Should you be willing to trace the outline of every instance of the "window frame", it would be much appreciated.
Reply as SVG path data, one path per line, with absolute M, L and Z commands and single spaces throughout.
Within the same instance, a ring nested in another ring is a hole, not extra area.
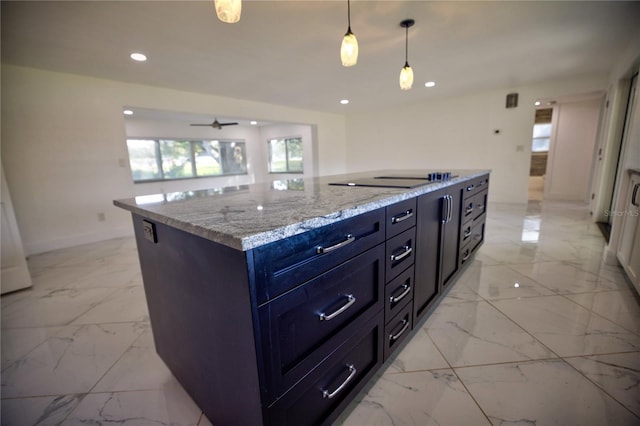
M 125 143 L 129 160 L 129 166 L 132 180 L 134 184 L 148 183 L 194 179 L 213 178 L 227 176 L 233 176 L 248 175 L 248 167 L 246 141 L 242 139 L 205 139 L 154 137 L 127 137 Z M 239 173 L 233 172 L 224 172 L 222 161 L 220 163 L 220 167 L 222 171 L 220 174 L 202 175 L 197 174 L 196 152 L 195 148 L 196 144 L 202 142 L 217 142 L 219 148 L 221 143 L 232 143 L 241 144 L 243 155 L 243 165 L 244 171 Z M 155 143 L 154 152 L 155 156 L 154 158 L 159 172 L 160 178 L 144 179 L 135 179 L 134 174 L 134 170 L 131 166 L 131 156 L 128 143 L 129 140 L 138 141 L 151 141 Z M 177 177 L 166 177 L 166 173 L 162 166 L 163 162 L 161 144 L 163 142 L 189 142 L 189 160 L 191 163 L 191 176 Z
M 272 137 L 267 140 L 268 152 L 268 162 L 267 166 L 269 174 L 304 174 L 304 138 L 300 135 L 296 135 L 294 136 L 288 136 Z M 284 141 L 285 147 L 285 155 L 286 171 L 272 171 L 272 152 L 271 143 L 274 141 L 280 141 L 280 140 Z M 302 150 L 302 157 L 301 164 L 302 170 L 290 170 L 289 141 L 292 140 L 299 140 Z

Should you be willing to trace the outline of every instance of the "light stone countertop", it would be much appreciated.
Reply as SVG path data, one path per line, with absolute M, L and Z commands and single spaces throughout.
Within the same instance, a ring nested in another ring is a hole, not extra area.
M 329 185 L 329 183 L 385 175 L 426 175 L 430 170 L 387 170 L 372 172 L 338 175 L 304 179 L 292 179 L 238 186 L 143 196 L 127 199 L 114 200 L 115 205 L 143 217 L 240 250 L 248 250 L 313 229 L 336 222 L 407 199 L 487 174 L 490 170 L 446 170 L 459 177 L 411 188 L 354 187 Z

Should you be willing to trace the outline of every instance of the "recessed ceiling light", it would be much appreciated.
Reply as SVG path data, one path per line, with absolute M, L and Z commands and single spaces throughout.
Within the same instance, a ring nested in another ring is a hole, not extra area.
M 125 115 L 133 115 L 133 111 L 128 109 L 126 110 L 124 110 L 123 113 Z
M 344 105 L 349 104 L 349 100 L 347 99 L 343 99 L 339 102 Z
M 540 101 L 536 101 L 534 105 L 537 106 L 538 106 L 542 103 Z
M 134 61 L 143 62 L 147 60 L 146 54 L 145 56 L 144 54 L 137 52 L 135 52 L 130 54 L 130 58 L 134 60 Z
M 250 124 L 253 125 L 257 125 L 257 121 L 251 121 Z
M 437 84 L 435 82 L 431 81 L 425 83 L 425 87 L 433 87 Z

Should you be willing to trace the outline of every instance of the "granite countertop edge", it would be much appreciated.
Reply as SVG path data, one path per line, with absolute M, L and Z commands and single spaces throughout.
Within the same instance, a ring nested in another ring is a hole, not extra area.
M 408 199 L 488 174 L 491 170 L 455 170 L 458 176 L 451 179 L 412 188 L 389 188 L 330 186 L 329 182 L 376 175 L 382 172 L 338 175 L 316 178 L 304 179 L 304 183 L 324 195 L 331 196 L 330 190 L 335 194 L 361 195 L 353 203 L 335 202 L 335 206 L 328 205 L 305 216 L 304 209 L 310 206 L 301 205 L 291 221 L 281 219 L 254 229 L 245 229 L 245 225 L 254 224 L 264 219 L 269 212 L 253 211 L 246 209 L 251 194 L 238 194 L 242 191 L 231 191 L 227 198 L 216 189 L 210 196 L 207 192 L 192 199 L 167 202 L 167 194 L 157 194 L 163 201 L 142 204 L 136 200 L 142 197 L 113 200 L 114 205 L 153 221 L 167 225 L 238 250 L 246 251 L 314 229 L 334 223 Z M 245 214 L 244 224 L 241 217 L 228 224 L 227 211 L 238 216 Z M 220 211 L 208 214 L 211 203 L 225 211 L 221 217 Z M 261 186 L 266 184 L 242 185 L 242 189 Z M 204 191 L 188 191 L 177 195 L 199 193 Z M 286 200 L 287 191 L 280 191 L 285 195 L 282 199 Z M 415 171 L 402 170 L 401 173 L 410 173 Z M 300 193 L 292 191 L 292 196 Z M 178 209 L 171 208 L 179 205 Z

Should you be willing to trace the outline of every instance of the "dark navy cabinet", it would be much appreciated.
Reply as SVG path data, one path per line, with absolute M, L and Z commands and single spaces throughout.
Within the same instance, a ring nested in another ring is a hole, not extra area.
M 488 176 L 459 183 L 246 251 L 240 251 L 133 213 L 133 220 L 156 351 L 189 394 L 214 425 L 315 425 L 332 423 L 387 360 L 409 339 L 413 330 L 484 239 Z

